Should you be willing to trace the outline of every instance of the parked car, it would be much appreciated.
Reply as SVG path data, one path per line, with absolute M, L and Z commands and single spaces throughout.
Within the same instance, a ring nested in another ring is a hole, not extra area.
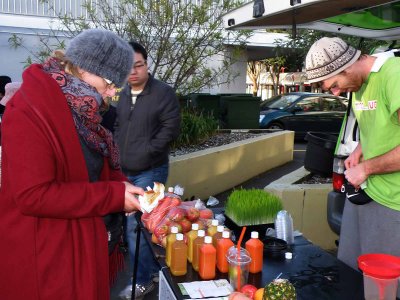
M 326 132 L 335 134 L 339 133 L 341 127 L 342 121 L 347 109 L 346 98 L 334 96 L 329 94 L 300 92 L 292 92 L 275 96 L 260 103 L 260 128 L 267 129 L 282 129 L 295 131 L 295 139 L 303 139 L 308 131 L 319 132 Z

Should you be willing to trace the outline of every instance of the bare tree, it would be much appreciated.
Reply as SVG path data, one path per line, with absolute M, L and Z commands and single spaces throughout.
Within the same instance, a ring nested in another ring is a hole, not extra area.
M 148 50 L 152 74 L 159 79 L 169 84 L 178 92 L 185 94 L 228 83 L 238 75 L 230 68 L 238 58 L 237 52 L 251 34 L 249 31 L 224 31 L 222 25 L 222 14 L 238 6 L 239 1 L 222 0 L 118 0 L 93 0 L 84 2 L 83 6 L 85 13 L 80 16 L 73 16 L 69 13 L 61 11 L 54 11 L 63 28 L 55 28 L 51 33 L 59 33 L 61 29 L 67 37 L 73 37 L 83 30 L 89 28 L 103 28 L 114 31 L 120 36 L 128 40 L 135 40 L 140 43 Z M 50 54 L 52 49 L 59 47 L 65 47 L 64 41 L 57 38 L 57 34 L 53 34 L 52 39 L 60 41 L 59 45 L 49 44 L 49 40 L 41 39 L 43 47 L 27 59 L 26 63 L 41 60 Z M 23 46 L 23 41 L 17 36 L 13 36 L 9 41 L 15 47 Z M 226 46 L 228 41 L 232 45 L 237 45 L 234 52 L 227 55 Z M 52 1 L 44 0 L 44 2 L 50 3 Z
M 279 86 L 279 79 L 282 68 L 285 68 L 285 64 L 286 62 L 285 57 L 281 56 L 277 56 L 277 57 L 268 58 L 261 61 L 261 62 L 264 66 L 265 70 L 269 73 L 273 83 L 273 95 L 277 95 L 279 91 L 278 92 Z
M 264 65 L 259 61 L 248 61 L 247 66 L 247 74 L 252 82 L 252 92 L 253 96 L 257 96 L 260 85 L 261 74 L 264 69 Z

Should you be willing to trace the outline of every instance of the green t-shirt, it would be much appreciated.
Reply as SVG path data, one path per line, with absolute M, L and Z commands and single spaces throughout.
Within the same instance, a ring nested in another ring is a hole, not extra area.
M 352 108 L 359 124 L 360 132 L 360 138 L 364 159 L 369 159 L 383 154 L 391 150 L 400 144 L 400 127 L 397 112 L 400 108 L 400 58 L 388 58 L 380 68 L 378 67 L 382 62 L 377 59 L 371 72 L 367 80 L 358 92 L 354 93 L 353 104 Z M 395 173 L 372 175 L 368 177 L 367 184 L 365 191 L 369 196 L 379 203 L 390 208 L 400 211 L 400 171 Z

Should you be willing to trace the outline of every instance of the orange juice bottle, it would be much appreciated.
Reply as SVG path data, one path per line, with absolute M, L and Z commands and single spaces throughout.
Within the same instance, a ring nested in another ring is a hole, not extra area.
M 198 230 L 196 239 L 194 239 L 193 244 L 193 251 L 192 266 L 194 269 L 194 270 L 198 271 L 199 263 L 199 252 L 201 245 L 203 245 L 204 242 L 205 232 L 204 230 Z
M 218 220 L 214 219 L 211 221 L 211 225 L 212 226 L 208 227 L 207 231 L 207 235 L 212 237 L 217 231 L 217 227 L 219 224 Z
M 171 259 L 171 249 L 173 244 L 176 239 L 176 235 L 178 232 L 178 227 L 176 226 L 172 226 L 171 229 L 171 233 L 167 236 L 166 243 L 166 263 L 168 267 L 170 267 Z
M 207 235 L 204 239 L 204 244 L 200 247 L 199 260 L 199 275 L 202 279 L 207 280 L 215 278 L 216 272 L 215 273 L 216 259 L 216 250 L 214 246 L 212 244 L 212 237 Z
M 249 270 L 250 273 L 257 273 L 261 271 L 262 271 L 263 261 L 263 244 L 258 238 L 258 232 L 254 231 L 252 232 L 251 233 L 251 239 L 248 240 L 245 245 L 246 250 L 249 252 L 251 259 Z
M 216 248 L 217 244 L 217 241 L 222 238 L 222 234 L 224 230 L 224 226 L 222 225 L 218 225 L 217 227 L 217 231 L 212 237 L 212 242 L 214 247 Z
M 194 240 L 197 236 L 197 232 L 199 228 L 199 224 L 195 223 L 192 224 L 192 229 L 191 231 L 187 233 L 187 243 L 188 247 L 187 258 L 189 262 L 192 262 L 193 256 L 193 242 Z
M 218 270 L 222 273 L 227 273 L 229 269 L 229 264 L 226 257 L 227 251 L 228 251 L 230 247 L 234 246 L 234 243 L 231 241 L 230 236 L 230 232 L 228 231 L 223 231 L 222 235 L 222 239 L 217 240 L 217 249 L 216 247 L 217 255 L 217 266 Z
M 171 273 L 175 276 L 181 276 L 186 274 L 187 272 L 187 261 L 186 257 L 187 251 L 187 246 L 185 242 L 183 240 L 183 234 L 179 233 L 177 234 L 176 235 L 176 239 L 171 248 L 171 262 L 170 267 Z

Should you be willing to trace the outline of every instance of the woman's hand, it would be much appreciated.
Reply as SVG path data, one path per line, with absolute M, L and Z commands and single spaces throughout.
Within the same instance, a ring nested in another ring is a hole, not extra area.
M 137 195 L 142 195 L 144 194 L 144 190 L 142 188 L 135 186 L 128 182 L 124 182 L 125 186 L 125 198 L 124 211 L 128 213 L 130 213 L 134 211 L 140 210 L 140 205 L 138 200 Z

